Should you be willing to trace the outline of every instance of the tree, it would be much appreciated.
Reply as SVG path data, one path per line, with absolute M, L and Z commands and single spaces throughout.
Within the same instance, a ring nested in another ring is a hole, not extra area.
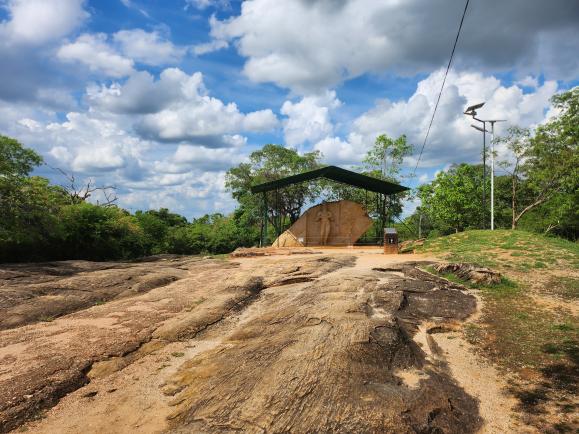
M 251 194 L 251 186 L 316 169 L 321 167 L 319 160 L 321 156 L 318 151 L 300 154 L 294 149 L 286 148 L 280 145 L 268 144 L 261 149 L 252 153 L 249 158 L 249 163 L 243 163 L 229 170 L 226 175 L 226 186 L 244 210 L 255 223 L 260 222 L 263 203 L 263 197 Z M 299 218 L 302 208 L 309 200 L 313 200 L 319 191 L 316 186 L 308 183 L 301 183 L 284 188 L 277 191 L 266 192 L 266 198 L 269 205 L 268 220 L 280 233 L 286 223 L 292 224 Z
M 512 180 L 512 228 L 515 229 L 523 216 L 561 194 L 575 194 L 579 187 L 579 86 L 569 91 L 552 97 L 554 107 L 559 111 L 559 115 L 549 122 L 538 127 L 533 137 L 527 130 L 516 128 L 511 128 L 508 135 L 500 141 L 506 144 L 514 156 L 512 161 L 503 163 L 503 166 L 509 168 Z
M 50 167 L 59 172 L 67 180 L 66 184 L 60 186 L 68 193 L 70 204 L 76 204 L 84 202 L 94 195 L 95 192 L 100 192 L 102 199 L 96 201 L 98 206 L 113 206 L 117 200 L 116 190 L 116 186 L 112 185 L 102 186 L 98 186 L 92 178 L 82 182 L 78 181 L 73 173 L 68 173 L 59 168 Z
M 508 173 L 510 178 L 511 196 L 511 208 L 512 212 L 511 225 L 511 229 L 516 229 L 517 224 L 522 215 L 519 215 L 517 211 L 518 205 L 517 199 L 522 195 L 521 189 L 519 188 L 522 181 L 521 176 L 521 172 L 525 158 L 529 152 L 531 143 L 530 139 L 531 135 L 530 130 L 517 127 L 512 127 L 508 129 L 508 135 L 497 140 L 507 145 L 507 149 L 511 152 L 511 159 L 499 162 L 499 166 L 503 168 Z
M 402 163 L 404 158 L 412 153 L 413 146 L 407 143 L 406 135 L 402 135 L 395 140 L 383 134 L 376 138 L 374 145 L 367 153 L 363 161 L 366 171 L 380 171 L 382 179 L 388 179 L 397 180 L 399 176 Z
M 59 232 L 59 220 L 57 216 L 58 209 L 65 202 L 66 194 L 60 187 L 50 185 L 47 179 L 35 176 L 28 176 L 34 167 L 42 163 L 42 158 L 32 150 L 25 148 L 16 140 L 0 135 L 0 260 L 18 260 L 24 258 L 29 258 L 47 245 L 52 237 Z
M 363 159 L 363 165 L 358 168 L 362 174 L 394 183 L 400 183 L 400 175 L 401 167 L 404 158 L 412 153 L 412 145 L 407 143 L 406 135 L 402 135 L 395 140 L 383 134 L 376 138 L 374 145 L 370 148 Z M 364 204 L 369 214 L 375 221 L 373 232 L 380 234 L 384 225 L 390 221 L 392 217 L 398 217 L 402 212 L 402 202 L 408 193 L 401 193 L 394 195 L 383 196 L 376 193 L 370 193 L 352 186 L 328 182 L 323 184 L 325 188 L 326 196 L 329 200 L 336 200 L 345 199 Z M 385 214 L 388 222 L 381 220 Z
M 439 172 L 432 183 L 419 186 L 418 195 L 422 203 L 422 209 L 428 216 L 434 227 L 444 233 L 457 232 L 476 227 L 480 224 L 484 215 L 479 199 L 482 193 L 482 185 L 481 181 L 482 167 L 465 164 L 453 165 L 448 171 Z
M 22 178 L 27 176 L 36 166 L 40 165 L 43 161 L 42 157 L 32 150 L 24 147 L 16 140 L 5 136 L 0 135 L 0 178 Z

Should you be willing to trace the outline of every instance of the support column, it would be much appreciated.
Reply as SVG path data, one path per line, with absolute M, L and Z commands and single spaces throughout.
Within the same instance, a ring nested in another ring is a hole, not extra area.
M 263 226 L 262 243 L 262 247 L 266 247 L 268 243 L 268 212 L 267 193 L 263 191 L 263 206 L 264 210 L 263 215 Z

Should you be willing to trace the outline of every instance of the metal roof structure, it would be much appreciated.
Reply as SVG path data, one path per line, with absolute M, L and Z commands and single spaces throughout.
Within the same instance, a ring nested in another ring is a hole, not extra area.
M 370 191 L 387 195 L 395 194 L 410 189 L 407 187 L 403 186 L 358 173 L 335 166 L 327 166 L 322 168 L 311 171 L 264 183 L 251 187 L 251 193 L 256 193 L 265 192 L 289 186 L 295 184 L 320 178 L 324 178 Z

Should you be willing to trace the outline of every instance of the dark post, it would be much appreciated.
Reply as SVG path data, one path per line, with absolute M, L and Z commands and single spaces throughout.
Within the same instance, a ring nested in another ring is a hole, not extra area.
M 265 247 L 268 242 L 267 238 L 268 236 L 268 207 L 267 198 L 267 194 L 264 190 L 263 195 L 264 212 L 263 217 L 263 236 L 262 247 Z

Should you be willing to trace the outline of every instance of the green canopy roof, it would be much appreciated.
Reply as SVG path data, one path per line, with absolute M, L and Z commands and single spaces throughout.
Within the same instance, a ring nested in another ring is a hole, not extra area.
M 322 168 L 257 185 L 251 188 L 252 193 L 264 192 L 281 188 L 291 185 L 319 178 L 324 178 L 343 183 L 371 191 L 388 195 L 397 193 L 410 189 L 407 187 L 403 186 L 351 171 L 334 166 L 328 166 Z

